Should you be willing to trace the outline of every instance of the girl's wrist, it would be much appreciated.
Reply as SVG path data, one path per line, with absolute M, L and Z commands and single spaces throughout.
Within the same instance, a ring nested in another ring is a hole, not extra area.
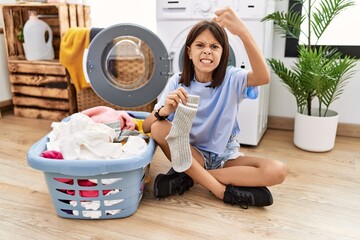
M 162 115 L 161 116 L 160 111 L 164 106 L 162 106 L 156 111 L 155 111 L 154 115 L 157 119 L 161 121 L 162 120 L 164 120 L 168 118 L 168 115 Z

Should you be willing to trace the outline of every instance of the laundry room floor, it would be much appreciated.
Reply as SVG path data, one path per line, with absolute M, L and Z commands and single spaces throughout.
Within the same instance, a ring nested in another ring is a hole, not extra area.
M 2 114 L 0 123 L 0 239 L 60 239 L 187 239 L 287 239 L 337 239 L 360 239 L 360 138 L 354 138 L 338 136 L 333 150 L 325 153 L 314 153 L 303 151 L 295 147 L 292 142 L 293 132 L 287 131 L 268 129 L 258 147 L 243 146 L 242 151 L 248 155 L 278 159 L 287 164 L 288 175 L 284 183 L 270 188 L 274 198 L 274 205 L 264 208 L 250 207 L 246 209 L 222 203 L 209 192 L 197 184 L 182 196 L 176 195 L 160 200 L 153 197 L 153 181 L 158 173 L 167 171 L 171 167 L 158 147 L 150 168 L 151 182 L 146 185 L 143 198 L 137 211 L 131 217 L 108 220 L 82 220 L 61 218 L 56 215 L 42 172 L 27 166 L 26 154 L 31 145 L 51 130 L 51 121 L 16 117 L 10 111 Z

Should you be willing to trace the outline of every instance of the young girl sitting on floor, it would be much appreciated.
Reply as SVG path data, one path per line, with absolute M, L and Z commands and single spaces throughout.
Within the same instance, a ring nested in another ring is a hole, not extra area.
M 239 152 L 240 146 L 235 137 L 241 132 L 237 120 L 239 105 L 244 98 L 257 98 L 257 86 L 269 83 L 269 72 L 264 58 L 244 23 L 230 7 L 216 11 L 213 21 L 201 21 L 190 30 L 185 43 L 185 52 L 183 58 L 183 71 L 172 76 L 167 85 L 153 111 L 144 121 L 143 128 L 145 132 L 149 132 L 160 147 L 173 166 L 167 174 L 159 174 L 156 178 L 154 184 L 154 196 L 161 198 L 166 197 L 177 192 L 181 194 L 192 186 L 194 180 L 226 203 L 237 204 L 242 207 L 255 206 L 270 206 L 273 202 L 272 195 L 266 186 L 270 186 L 282 183 L 286 175 L 286 168 L 282 162 L 274 160 L 262 159 L 256 157 L 244 156 Z M 251 70 L 246 70 L 232 66 L 228 66 L 229 52 L 229 42 L 224 27 L 242 41 L 247 53 L 251 66 Z

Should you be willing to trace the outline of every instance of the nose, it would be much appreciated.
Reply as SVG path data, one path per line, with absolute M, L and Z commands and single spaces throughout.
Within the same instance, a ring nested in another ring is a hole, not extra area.
M 206 49 L 205 48 L 203 52 L 206 56 L 207 55 L 211 54 L 211 51 L 207 48 Z

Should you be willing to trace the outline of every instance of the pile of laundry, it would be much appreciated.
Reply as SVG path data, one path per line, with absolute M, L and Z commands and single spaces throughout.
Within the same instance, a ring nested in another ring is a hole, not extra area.
M 105 160 L 103 159 L 116 160 L 127 159 L 143 153 L 146 149 L 150 137 L 142 131 L 142 125 L 143 119 L 138 119 L 126 112 L 103 106 L 97 106 L 72 115 L 64 121 L 52 123 L 52 130 L 48 135 L 49 140 L 46 145 L 46 150 L 40 154 L 42 157 L 53 160 Z M 53 179 L 64 184 L 64 189 L 57 189 L 58 191 L 70 196 L 79 196 L 83 199 L 81 201 L 71 200 L 61 200 L 64 204 L 69 204 L 69 208 L 60 210 L 72 215 L 79 216 L 78 203 L 84 209 L 81 213 L 83 217 L 96 218 L 100 218 L 102 214 L 100 210 L 101 204 L 98 197 L 112 195 L 109 200 L 105 200 L 102 204 L 106 207 L 117 205 L 125 200 L 121 197 L 116 197 L 123 189 L 114 188 L 112 184 L 123 179 L 117 178 L 107 179 L 105 174 L 103 179 L 74 179 L 70 177 L 62 178 L 55 178 Z M 114 215 L 120 213 L 122 209 L 111 208 L 105 211 L 105 215 Z M 147 170 L 140 191 L 144 188 L 144 183 L 149 182 L 150 178 L 148 174 L 149 166 L 147 166 Z M 98 184 L 105 185 L 109 185 L 109 189 L 99 190 L 94 189 Z M 75 181 L 80 188 L 77 193 L 74 189 Z
M 142 120 L 132 117 L 125 111 L 116 110 L 112 108 L 103 106 L 86 109 L 82 112 L 73 114 L 68 121 L 57 122 L 53 122 L 51 126 L 53 130 L 48 134 L 49 140 L 46 146 L 48 150 L 43 153 L 43 157 L 51 158 L 50 155 L 62 156 L 63 159 L 70 160 L 90 160 L 113 159 L 123 159 L 132 157 L 143 153 L 146 148 L 149 136 L 143 133 L 142 128 Z

